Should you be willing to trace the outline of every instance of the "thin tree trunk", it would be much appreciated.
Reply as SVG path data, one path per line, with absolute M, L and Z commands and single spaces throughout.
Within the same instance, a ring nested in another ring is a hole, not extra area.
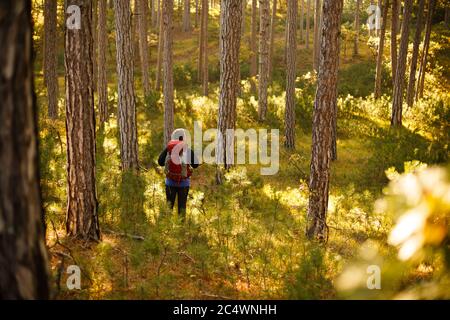
M 96 240 L 100 239 L 100 233 L 98 217 L 98 206 L 95 181 L 95 156 L 96 152 L 95 129 L 93 66 L 93 53 L 92 2 L 88 0 L 74 0 L 65 2 L 67 6 L 76 5 L 84 9 L 81 18 L 81 30 L 65 28 L 65 59 L 66 109 L 67 159 L 67 180 L 68 184 L 67 193 L 68 200 L 67 205 L 66 228 L 68 235 L 83 239 Z
M 156 9 L 157 4 L 157 0 L 150 0 L 151 8 L 151 20 L 150 24 L 153 29 L 156 29 L 157 27 L 157 7 Z
M 241 33 L 242 5 L 241 0 L 221 0 L 220 31 L 220 78 L 218 128 L 220 134 L 217 157 L 218 169 L 216 173 L 216 177 L 217 183 L 221 183 L 222 177 L 220 166 L 223 165 L 224 169 L 229 169 L 233 162 L 234 152 L 234 135 L 230 137 L 227 134 L 227 129 L 235 129 L 236 117 L 236 107 L 239 84 L 239 57 Z M 228 149 L 232 151 L 232 155 L 227 153 Z
M 197 29 L 199 22 L 200 9 L 199 6 L 199 0 L 195 0 L 195 26 Z
M 107 121 L 109 117 L 108 104 L 107 79 L 107 60 L 106 56 L 107 50 L 107 31 L 106 27 L 107 19 L 107 0 L 99 0 L 98 32 L 98 98 L 100 117 L 100 122 L 103 123 Z
M 354 42 L 353 55 L 356 56 L 359 54 L 359 41 L 360 21 L 360 6 L 361 0 L 356 0 L 355 17 L 354 27 L 355 29 L 355 37 Z
M 98 43 L 97 32 L 94 31 L 98 30 L 98 0 L 92 0 L 93 10 L 93 16 L 92 20 L 93 26 L 93 59 L 92 57 L 93 63 L 93 75 L 94 87 L 94 91 L 97 91 L 98 76 L 97 51 Z
M 57 71 L 57 2 L 53 0 L 45 0 L 44 17 L 44 80 L 47 91 L 48 101 L 48 116 L 52 119 L 56 119 L 58 115 L 58 92 L 59 94 Z
M 191 30 L 190 11 L 190 0 L 184 0 L 184 4 L 183 23 L 183 31 L 186 32 L 190 32 Z
M 242 10 L 241 27 L 241 32 L 242 36 L 244 35 L 245 31 L 246 22 L 245 17 L 247 6 L 247 0 L 242 0 Z
M 391 122 L 391 126 L 401 126 L 402 124 L 403 98 L 404 80 L 406 68 L 406 63 L 408 51 L 409 35 L 409 26 L 411 14 L 412 4 L 412 0 L 405 0 L 402 31 L 397 68 L 396 79 L 394 87 L 393 96 L 392 115 Z
M 122 170 L 126 171 L 131 169 L 137 171 L 138 169 L 138 148 L 137 135 L 136 112 L 134 85 L 134 69 L 133 65 L 131 16 L 130 5 L 129 1 L 115 0 L 116 49 L 117 61 L 118 87 L 118 118 L 120 133 L 120 149 Z
M 272 14 L 270 30 L 270 46 L 268 64 L 269 62 L 269 72 L 268 70 L 269 76 L 269 81 L 271 81 L 273 76 L 273 60 L 274 46 L 275 32 L 276 24 L 277 4 L 277 0 L 273 0 L 272 9 Z
M 427 16 L 425 36 L 423 48 L 421 66 L 420 65 L 418 85 L 416 96 L 416 101 L 423 96 L 424 88 L 424 84 L 425 78 L 428 59 L 429 46 L 430 42 L 432 25 L 432 20 L 436 2 L 435 0 L 429 0 L 428 7 L 428 12 Z
M 317 238 L 325 242 L 328 235 L 326 222 L 329 192 L 330 166 L 331 159 L 330 154 L 332 143 L 332 120 L 337 98 L 337 81 L 339 62 L 339 41 L 340 23 L 343 5 L 343 0 L 324 0 L 323 11 L 323 32 L 320 55 L 320 65 L 318 77 L 318 81 L 313 118 L 313 126 L 312 149 L 311 165 L 309 185 L 310 194 L 307 220 L 308 222 L 306 234 L 309 239 Z
M 319 65 L 319 54 L 320 46 L 319 42 L 320 40 L 320 36 L 321 6 L 321 2 L 320 0 L 316 0 L 315 3 L 315 8 L 314 29 L 314 43 L 313 60 L 314 70 L 318 71 Z
M 155 89 L 160 91 L 161 85 L 162 67 L 163 53 L 164 37 L 162 19 L 162 12 L 159 0 L 158 1 L 158 5 L 159 3 L 158 10 L 159 31 L 158 34 L 158 50 L 157 63 L 156 70 Z
M 201 71 L 202 75 L 202 92 L 204 96 L 208 96 L 208 85 L 209 81 L 208 66 L 208 24 L 209 8 L 209 4 L 208 0 L 203 0 L 202 9 L 202 22 L 203 26 L 202 31 L 203 31 L 202 40 L 202 67 Z
M 397 68 L 397 41 L 398 23 L 399 19 L 398 4 L 399 0 L 392 0 L 392 11 L 391 32 L 391 59 L 392 73 L 393 87 L 395 84 L 395 79 Z
M 142 69 L 141 71 L 143 82 L 144 96 L 148 96 L 150 93 L 149 59 L 149 55 L 148 32 L 148 25 L 147 21 L 148 11 L 148 0 L 138 0 L 138 16 L 139 42 L 139 48 L 141 65 Z
M 381 96 L 381 88 L 383 68 L 383 64 L 384 48 L 386 28 L 388 11 L 389 7 L 389 0 L 384 0 L 384 3 L 382 7 L 383 12 L 382 17 L 380 38 L 378 48 L 377 58 L 376 71 L 376 75 L 374 95 L 375 99 L 379 99 Z
M 170 140 L 174 125 L 174 100 L 173 67 L 173 49 L 172 51 L 173 43 L 172 33 L 173 23 L 173 0 L 164 0 L 162 7 L 163 40 L 163 84 L 164 106 L 164 144 L 166 145 Z
M 305 40 L 305 44 L 306 44 L 305 48 L 308 49 L 309 49 L 310 43 L 310 18 L 311 0 L 307 0 L 306 9 L 306 23 Z
M 285 121 L 285 136 L 286 140 L 285 145 L 288 149 L 295 149 L 295 92 L 296 70 L 296 47 L 297 15 L 298 5 L 297 0 L 287 0 L 287 15 L 286 46 L 286 71 L 287 69 L 286 78 L 286 98 Z
M 270 21 L 270 9 L 269 0 L 259 0 L 260 8 L 260 28 L 259 51 L 259 74 L 258 105 L 258 111 L 259 121 L 263 121 L 266 119 L 267 109 L 268 90 L 269 66 L 269 43 Z
M 48 265 L 45 241 L 44 221 L 39 180 L 37 116 L 37 109 L 34 90 L 33 67 L 31 1 L 21 0 L 1 2 L 0 9 L 0 42 L 2 46 L 0 53 L 0 97 L 1 101 L 0 114 L 0 254 L 0 300 L 49 299 Z
M 252 6 L 251 27 L 250 50 L 250 69 L 251 85 L 251 89 L 252 93 L 256 93 L 256 86 L 255 82 L 257 74 L 257 46 L 257 0 L 252 0 Z
M 299 21 L 300 29 L 300 43 L 302 43 L 304 39 L 304 0 L 300 0 L 300 17 Z
M 407 93 L 407 103 L 408 107 L 412 107 L 414 103 L 415 92 L 416 82 L 416 76 L 418 57 L 419 49 L 423 27 L 423 13 L 425 4 L 425 0 L 419 0 L 419 4 L 417 16 L 416 29 L 411 60 L 410 65 L 410 72 Z

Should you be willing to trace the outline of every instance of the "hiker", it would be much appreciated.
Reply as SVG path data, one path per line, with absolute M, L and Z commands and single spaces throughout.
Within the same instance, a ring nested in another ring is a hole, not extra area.
M 199 166 L 199 162 L 196 156 L 192 150 L 188 148 L 185 140 L 186 136 L 184 129 L 175 129 L 171 136 L 171 140 L 159 156 L 158 160 L 158 164 L 165 167 L 166 179 L 165 177 L 166 195 L 167 202 L 172 210 L 176 199 L 178 196 L 178 213 L 181 218 L 184 219 L 186 214 L 186 206 L 190 185 L 190 178 L 193 169 L 197 168 Z

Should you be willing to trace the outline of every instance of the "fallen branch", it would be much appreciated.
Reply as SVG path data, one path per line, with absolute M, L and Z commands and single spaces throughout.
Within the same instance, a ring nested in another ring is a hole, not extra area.
M 134 240 L 144 241 L 145 239 L 144 237 L 139 235 L 135 235 L 123 232 L 116 232 L 112 230 L 108 229 L 103 229 L 104 232 L 109 233 L 114 235 L 123 237 L 127 237 Z
M 200 294 L 203 296 L 216 299 L 227 300 L 233 300 L 232 298 L 225 296 L 218 295 L 212 294 L 206 292 L 202 292 L 201 290 Z

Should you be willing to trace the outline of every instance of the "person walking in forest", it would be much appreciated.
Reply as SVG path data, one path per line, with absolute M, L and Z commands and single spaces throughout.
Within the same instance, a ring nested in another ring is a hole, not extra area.
M 167 202 L 171 210 L 173 209 L 176 198 L 178 198 L 177 202 L 178 210 L 178 215 L 184 220 L 186 213 L 186 209 L 187 199 L 190 187 L 190 176 L 192 175 L 192 171 L 200 165 L 197 157 L 191 149 L 187 147 L 186 138 L 186 134 L 184 129 L 175 129 L 171 135 L 171 139 L 164 150 L 160 153 L 158 160 L 158 164 L 165 167 L 165 172 L 166 176 L 165 181 Z

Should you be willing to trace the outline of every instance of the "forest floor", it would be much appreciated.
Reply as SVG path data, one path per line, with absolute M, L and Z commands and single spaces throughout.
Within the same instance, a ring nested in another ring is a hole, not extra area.
M 354 58 L 342 56 L 339 89 L 338 158 L 332 165 L 328 224 L 329 236 L 327 244 L 323 246 L 308 242 L 304 236 L 308 191 L 307 183 L 311 148 L 311 125 L 315 80 L 311 70 L 311 51 L 300 47 L 298 60 L 296 152 L 291 153 L 280 147 L 280 170 L 276 176 L 260 176 L 260 165 L 235 166 L 227 174 L 223 185 L 215 185 L 215 166 L 202 164 L 194 173 L 188 204 L 188 220 L 184 223 L 166 209 L 163 170 L 156 165 L 157 156 L 162 149 L 163 125 L 162 99 L 158 92 L 143 98 L 138 71 L 136 80 L 140 161 L 143 168 L 138 177 L 122 175 L 119 168 L 118 128 L 115 113 L 117 98 L 115 79 L 109 78 L 111 117 L 108 123 L 97 130 L 97 183 L 102 240 L 95 244 L 66 238 L 64 228 L 65 200 L 65 127 L 63 119 L 52 121 L 45 119 L 45 94 L 40 73 L 36 78 L 40 116 L 41 171 L 47 223 L 47 242 L 50 248 L 55 297 L 63 299 L 224 299 L 267 298 L 330 299 L 339 297 L 333 282 L 345 264 L 353 260 L 368 240 L 378 242 L 382 251 L 390 252 L 385 237 L 392 224 L 392 217 L 376 212 L 374 205 L 387 184 L 386 170 L 404 171 L 404 162 L 416 160 L 427 163 L 441 163 L 448 160 L 448 152 L 439 145 L 433 132 L 423 125 L 418 110 L 405 110 L 405 128 L 394 130 L 389 129 L 390 98 L 387 94 L 378 102 L 371 97 L 375 65 L 373 51 L 362 41 L 361 56 Z M 218 103 L 218 84 L 217 53 L 211 50 L 210 71 L 211 81 L 209 97 L 202 97 L 196 79 L 196 66 L 193 58 L 197 53 L 196 36 L 190 38 L 180 35 L 175 38 L 175 127 L 184 127 L 192 132 L 193 121 L 202 121 L 204 129 L 215 128 Z M 283 34 L 276 40 L 274 81 L 269 94 L 269 117 L 264 125 L 255 120 L 257 104 L 248 81 L 242 81 L 242 91 L 238 101 L 238 128 L 279 128 L 283 134 L 284 91 Z M 449 100 L 448 75 L 433 84 L 440 95 L 436 97 L 429 95 L 427 102 L 415 108 L 422 111 L 432 103 L 445 105 Z M 81 267 L 81 290 L 68 290 L 65 286 L 67 266 L 73 264 Z M 436 48 L 434 63 L 448 71 L 449 34 L 442 32 L 433 36 L 435 40 L 445 36 L 447 47 Z M 242 60 L 243 80 L 248 70 L 248 49 L 243 45 Z M 218 25 L 211 27 L 211 38 L 217 39 Z M 390 78 L 387 65 L 384 89 L 388 90 Z M 447 127 L 436 129 L 439 134 L 448 134 Z M 115 66 L 111 63 L 109 67 L 111 76 Z M 418 278 L 427 278 L 426 272 Z M 210 47 L 218 48 L 213 41 Z

